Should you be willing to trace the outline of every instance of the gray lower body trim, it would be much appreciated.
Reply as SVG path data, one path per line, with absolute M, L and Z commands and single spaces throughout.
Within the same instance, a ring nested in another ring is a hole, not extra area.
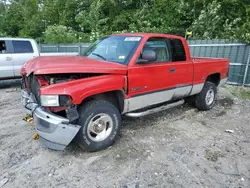
M 130 112 L 144 108 L 148 107 L 152 105 L 158 104 L 166 102 L 180 98 L 183 98 L 189 96 L 195 95 L 201 92 L 203 88 L 204 84 L 205 83 L 199 83 L 201 84 L 196 84 L 192 86 L 177 87 L 177 88 L 170 89 L 156 92 L 137 96 L 127 99 L 124 102 L 124 109 L 123 114 L 129 112 Z M 227 81 L 228 78 L 223 78 L 220 82 L 219 86 L 223 86 Z
M 164 105 L 151 109 L 146 110 L 141 112 L 136 112 L 126 113 L 125 115 L 129 117 L 135 117 L 133 118 L 141 117 L 151 114 L 159 112 L 165 110 L 178 106 L 184 104 L 184 100 L 183 99 L 176 102 Z
M 188 85 L 190 86 L 181 87 L 177 87 L 175 90 L 174 95 L 172 99 L 172 100 L 175 99 L 182 98 L 188 96 L 190 92 L 192 89 L 192 85 Z
M 172 99 L 174 95 L 174 89 L 170 89 L 172 90 L 169 90 L 153 93 L 140 96 L 134 97 L 127 99 L 128 105 L 128 112 L 130 111 L 134 111 L 140 109 L 156 104 L 166 102 Z
M 158 104 L 181 98 L 188 96 L 191 91 L 192 87 L 191 85 L 186 85 L 188 86 L 181 87 L 160 91 L 143 95 L 141 95 L 127 99 L 124 102 L 124 109 L 123 114 L 129 112 L 130 112 L 144 108 L 157 104 Z
M 204 85 L 204 83 L 199 84 L 193 85 L 190 95 L 190 96 L 200 93 Z
M 37 132 L 40 137 L 40 141 L 42 145 L 51 149 L 57 150 L 61 150 L 65 149 L 68 144 L 72 141 L 78 132 L 81 126 L 72 124 L 69 123 L 69 119 L 61 117 L 46 111 L 45 109 L 39 106 L 34 101 L 23 89 L 22 94 L 23 104 L 30 108 L 30 112 L 33 112 L 33 116 L 36 129 Z
M 219 86 L 221 86 L 225 85 L 228 79 L 228 77 L 227 77 L 223 79 L 221 79 Z

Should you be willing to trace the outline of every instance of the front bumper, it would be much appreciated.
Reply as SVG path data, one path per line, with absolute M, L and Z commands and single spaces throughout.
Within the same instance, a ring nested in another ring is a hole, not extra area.
M 67 145 L 71 142 L 78 132 L 81 126 L 72 124 L 69 123 L 69 119 L 56 115 L 46 111 L 43 107 L 39 106 L 35 99 L 35 98 L 32 94 L 30 95 L 24 90 L 22 90 L 22 102 L 26 109 L 28 113 L 33 115 L 35 125 L 37 133 L 38 133 L 41 144 L 45 147 L 56 150 L 64 150 Z

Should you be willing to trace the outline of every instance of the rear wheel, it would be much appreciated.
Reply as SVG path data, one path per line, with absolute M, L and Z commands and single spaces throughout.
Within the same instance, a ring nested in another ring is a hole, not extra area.
M 201 92 L 200 93 L 196 95 L 195 99 L 195 103 L 196 107 L 200 110 L 206 111 L 209 110 L 214 107 L 216 99 L 217 89 L 216 85 L 214 83 L 207 81 L 209 82 L 205 82 L 204 86 Z
M 76 137 L 76 141 L 80 147 L 89 151 L 96 151 L 101 150 L 110 146 L 115 141 L 119 134 L 121 125 L 121 116 L 119 111 L 114 105 L 109 102 L 102 100 L 93 100 L 83 105 L 80 109 L 80 117 L 77 124 L 82 126 L 78 133 Z

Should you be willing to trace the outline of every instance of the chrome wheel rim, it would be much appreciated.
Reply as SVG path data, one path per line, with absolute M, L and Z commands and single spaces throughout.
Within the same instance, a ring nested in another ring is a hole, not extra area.
M 105 140 L 111 134 L 113 127 L 113 123 L 112 119 L 109 115 L 104 113 L 102 113 L 95 115 L 89 122 L 87 128 L 87 132 L 88 136 L 92 141 L 99 142 Z
M 205 97 L 206 103 L 208 106 L 213 104 L 215 97 L 215 93 L 213 89 L 209 89 L 206 95 L 206 99 Z

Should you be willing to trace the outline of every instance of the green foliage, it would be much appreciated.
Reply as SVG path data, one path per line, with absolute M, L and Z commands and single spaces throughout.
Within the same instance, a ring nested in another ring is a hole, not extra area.
M 52 26 L 48 26 L 44 34 L 44 39 L 46 43 L 69 43 L 78 41 L 76 39 L 76 33 L 70 28 L 65 26 L 59 25 L 56 25 Z
M 22 17 L 24 25 L 21 25 L 21 29 L 19 31 L 19 36 L 24 37 L 31 37 L 38 38 L 43 31 L 44 28 L 42 24 L 42 16 L 40 11 L 39 13 L 38 3 L 40 2 L 37 0 L 23 0 L 22 3 L 23 3 L 22 10 Z
M 8 7 L 4 16 L 5 21 L 3 26 L 1 32 L 3 32 L 7 33 L 7 35 L 16 37 L 17 36 L 19 35 L 19 31 L 21 30 L 23 25 L 24 25 L 24 22 L 22 14 L 22 10 L 21 10 L 18 2 L 14 2 L 11 4 L 12 5 Z
M 243 39 L 248 42 L 244 36 L 247 36 L 247 33 L 250 34 L 250 30 L 244 30 L 244 27 L 247 27 L 247 19 L 246 10 L 247 6 L 241 1 L 220 1 L 214 0 L 202 9 L 199 16 L 195 19 L 191 26 L 194 31 L 197 38 L 201 38 L 212 39 L 216 38 L 237 39 Z
M 4 3 L 3 4 L 0 0 L 0 28 L 4 28 L 3 27 L 5 24 L 5 17 L 6 11 Z
M 216 38 L 227 39 L 238 39 L 250 43 L 250 4 L 249 0 L 69 0 L 0 0 L 0 36 L 12 36 L 31 37 L 37 39 L 42 42 L 56 43 L 79 42 L 88 42 L 100 37 L 111 33 L 128 32 L 155 32 L 176 34 L 184 36 L 186 29 L 192 30 L 194 39 L 212 39 Z

